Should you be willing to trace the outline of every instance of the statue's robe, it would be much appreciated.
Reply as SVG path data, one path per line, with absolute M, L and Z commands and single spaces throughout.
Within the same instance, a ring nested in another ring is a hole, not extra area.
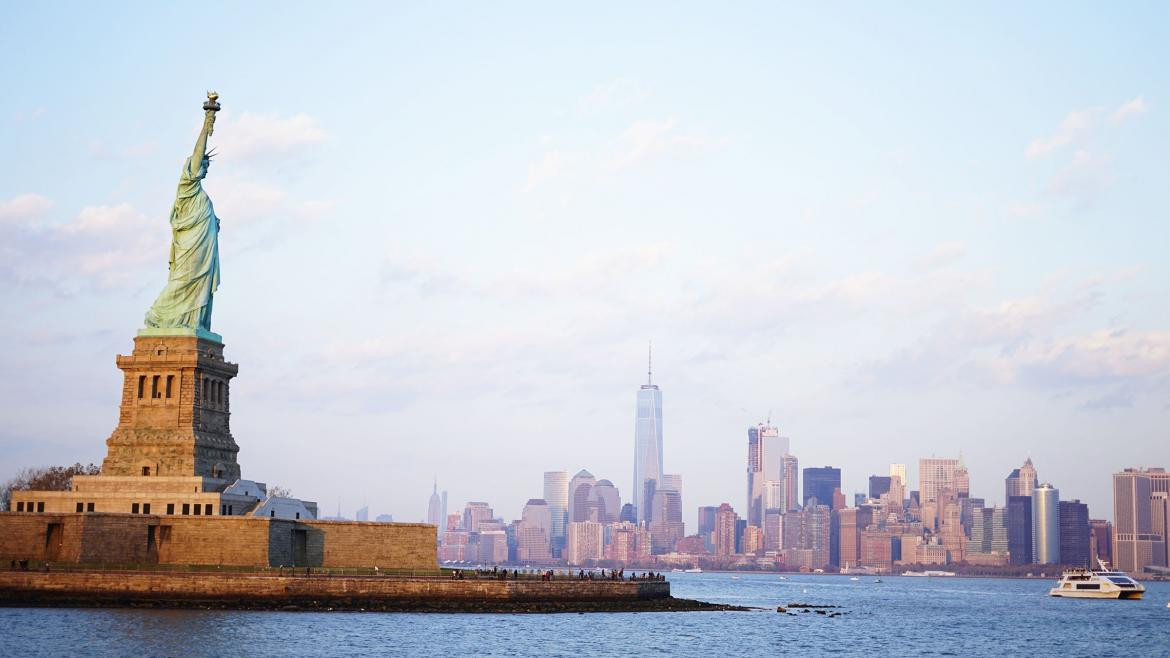
M 220 280 L 218 245 L 219 219 L 215 216 L 211 201 L 203 189 L 201 181 L 207 173 L 201 161 L 188 158 L 183 169 L 170 219 L 172 230 L 168 282 L 146 315 L 146 327 L 202 329 L 210 331 L 212 299 Z

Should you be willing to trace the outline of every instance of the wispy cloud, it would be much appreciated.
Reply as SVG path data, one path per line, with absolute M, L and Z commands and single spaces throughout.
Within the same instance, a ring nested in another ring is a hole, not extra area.
M 213 142 L 224 158 L 254 159 L 275 156 L 286 156 L 297 153 L 324 142 L 328 137 L 327 133 L 317 125 L 316 119 L 304 113 L 288 116 L 245 112 L 236 117 L 226 114 L 217 120 Z
M 20 195 L 5 201 L 0 201 L 0 222 L 24 224 L 42 219 L 54 206 L 51 200 L 41 195 L 29 193 Z
M 1147 106 L 1142 95 L 1139 96 L 1123 104 L 1112 113 L 1111 118 L 1114 122 L 1122 122 L 1147 112 Z

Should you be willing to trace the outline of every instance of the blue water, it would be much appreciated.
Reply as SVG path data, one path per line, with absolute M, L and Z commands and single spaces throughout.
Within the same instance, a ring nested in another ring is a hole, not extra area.
M 856 583 L 843 576 L 789 576 L 783 581 L 775 574 L 669 574 L 675 596 L 767 608 L 763 611 L 616 614 L 490 615 L 196 611 L 147 611 L 123 609 L 42 609 L 0 608 L 0 656 L 116 655 L 147 656 L 428 655 L 621 655 L 722 656 L 792 654 L 885 655 L 1170 656 L 1170 583 L 1147 583 L 1146 598 L 1140 601 L 1063 600 L 1046 596 L 1053 581 L 891 577 L 878 584 L 869 576 Z M 848 614 L 834 619 L 812 613 L 787 616 L 775 612 L 776 606 L 791 602 L 839 605 Z

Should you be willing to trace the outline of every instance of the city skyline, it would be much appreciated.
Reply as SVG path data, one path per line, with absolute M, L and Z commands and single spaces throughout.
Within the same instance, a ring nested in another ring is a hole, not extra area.
M 211 3 L 204 14 L 223 15 L 216 46 L 195 59 L 180 44 L 206 41 L 207 30 L 168 6 L 12 6 L 0 28 L 12 103 L 0 113 L 0 146 L 12 164 L 0 180 L 0 298 L 6 313 L 0 369 L 16 375 L 0 382 L 0 480 L 26 466 L 99 461 L 119 397 L 111 354 L 124 354 L 153 299 L 166 270 L 167 210 L 195 123 L 185 102 L 213 87 L 228 98 L 211 141 L 219 153 L 204 182 L 222 222 L 223 278 L 215 300 L 217 331 L 243 369 L 232 382 L 233 424 L 243 466 L 266 465 L 298 496 L 417 519 L 437 473 L 456 501 L 484 498 L 513 514 L 538 492 L 543 471 L 588 469 L 631 496 L 630 389 L 643 382 L 646 340 L 655 344 L 655 383 L 662 386 L 666 471 L 686 476 L 685 523 L 693 524 L 698 503 L 743 505 L 743 429 L 771 415 L 803 467 L 841 467 L 847 496 L 894 464 L 963 454 L 974 494 L 997 501 L 1007 470 L 1032 457 L 1044 479 L 1107 515 L 1112 471 L 1164 462 L 1170 365 L 1169 264 L 1162 253 L 1165 153 L 1170 152 L 1164 13 L 1104 7 L 853 7 L 840 13 L 799 6 L 735 7 L 716 16 L 651 7 L 541 7 L 524 13 L 496 7 L 240 7 Z M 606 35 L 603 51 L 581 35 Z

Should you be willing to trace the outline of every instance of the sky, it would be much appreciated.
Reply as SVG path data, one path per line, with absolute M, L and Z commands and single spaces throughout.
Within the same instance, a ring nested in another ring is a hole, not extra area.
M 803 466 L 839 466 L 847 496 L 894 463 L 907 463 L 916 489 L 918 458 L 963 456 L 974 495 L 1002 505 L 1004 477 L 1031 456 L 1042 480 L 1089 504 L 1093 518 L 1112 518 L 1111 473 L 1127 466 L 1170 466 L 1170 202 L 1170 11 L 1164 3 L 850 3 L 594 3 L 573 7 L 534 3 L 7 3 L 0 10 L 0 153 L 0 480 L 27 466 L 100 461 L 117 419 L 121 382 L 114 355 L 126 354 L 166 276 L 169 213 L 179 172 L 199 129 L 206 89 L 218 90 L 222 107 L 211 142 L 219 151 L 204 185 L 221 220 L 222 277 L 212 323 L 240 372 L 232 384 L 232 427 L 245 477 L 278 485 L 347 517 L 363 505 L 401 521 L 422 520 L 435 478 L 457 512 L 467 500 L 487 500 L 506 521 L 541 492 L 544 470 L 588 471 L 613 481 L 628 501 L 632 477 L 635 391 L 646 379 L 648 342 L 653 341 L 653 379 L 663 390 L 665 471 L 682 474 L 685 519 L 692 532 L 698 505 L 744 505 L 747 427 L 771 417 Z

